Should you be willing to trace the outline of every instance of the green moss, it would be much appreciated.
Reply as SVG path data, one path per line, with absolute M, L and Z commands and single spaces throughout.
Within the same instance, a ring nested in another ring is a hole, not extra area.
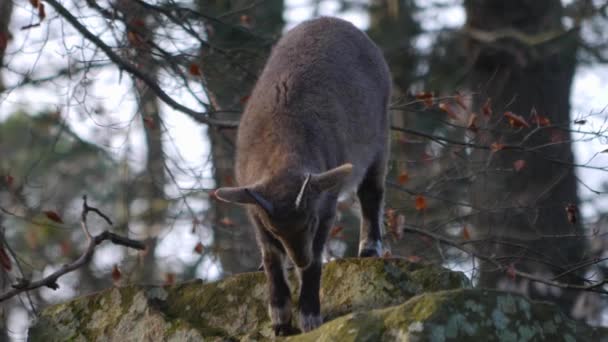
M 196 330 L 192 328 L 193 327 L 180 319 L 176 319 L 169 322 L 169 324 L 163 335 L 163 340 L 168 341 L 174 339 L 179 340 L 180 335 L 197 335 L 201 338 L 203 337 Z
M 419 297 L 414 302 L 417 304 L 412 308 L 411 313 L 412 319 L 416 321 L 424 321 L 427 319 L 436 311 L 439 304 L 436 297 L 430 296 L 425 294 Z
M 366 258 L 362 259 L 343 259 L 325 265 L 322 281 L 323 312 L 327 318 L 331 319 L 355 310 L 365 310 L 399 304 L 412 297 L 426 291 L 433 291 L 459 288 L 468 283 L 466 277 L 461 273 L 448 271 L 436 266 L 409 262 L 402 259 L 381 259 Z M 345 276 L 349 281 L 344 281 Z
M 532 303 L 523 297 L 496 291 L 462 289 L 427 293 L 412 298 L 401 305 L 343 316 L 320 327 L 317 331 L 291 338 L 290 341 L 311 341 L 317 339 L 321 341 L 331 341 L 322 336 L 333 336 L 330 332 L 346 333 L 342 327 L 351 329 L 348 336 L 362 336 L 357 325 L 363 322 L 373 322 L 377 340 L 396 340 L 392 337 L 399 335 L 399 340 L 410 341 L 444 341 L 448 340 L 485 341 L 527 341 L 562 340 L 566 334 L 576 335 L 581 340 L 598 340 L 606 330 L 600 330 L 571 326 L 565 322 L 572 322 L 561 317 L 562 324 L 554 324 L 554 314 L 558 310 L 555 306 L 544 303 Z M 548 320 L 555 325 L 546 330 L 542 328 Z M 530 312 L 531 320 L 520 320 L 525 316 L 525 312 Z M 492 324 L 483 323 L 488 316 L 493 316 Z M 524 306 L 520 301 L 526 301 Z
M 574 337 L 581 340 L 599 341 L 607 335 L 605 330 L 590 328 L 570 320 L 551 304 L 534 302 L 520 296 L 496 291 L 462 288 L 469 285 L 462 273 L 451 272 L 431 265 L 415 264 L 399 259 L 368 258 L 339 260 L 325 265 L 322 282 L 322 309 L 327 323 L 314 331 L 280 340 L 293 341 L 375 341 L 381 340 L 422 341 L 470 340 L 475 341 L 514 341 L 561 340 Z M 165 341 L 262 341 L 274 338 L 267 313 L 267 285 L 263 274 L 258 272 L 238 275 L 219 282 L 206 284 L 197 281 L 163 287 L 145 286 L 132 286 L 114 288 L 45 309 L 29 336 L 32 341 L 97 341 L 140 340 L 155 339 L 162 336 Z M 293 285 L 294 297 L 298 288 Z

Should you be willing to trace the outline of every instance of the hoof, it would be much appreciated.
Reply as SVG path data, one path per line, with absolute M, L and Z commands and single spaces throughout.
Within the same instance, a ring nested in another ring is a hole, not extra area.
M 359 254 L 358 252 L 359 257 L 378 257 L 382 255 L 383 250 L 381 241 L 361 241 L 359 247 Z
M 306 314 L 300 313 L 300 322 L 299 320 L 300 328 L 303 333 L 310 331 L 317 328 L 318 327 L 323 323 L 322 318 L 319 314 Z
M 372 249 L 365 249 L 359 252 L 359 257 L 365 258 L 366 257 L 378 257 L 380 256 L 376 250 Z
M 292 313 L 291 308 L 291 303 L 287 302 L 284 306 L 280 307 L 274 307 L 271 305 L 269 305 L 269 315 L 273 324 L 272 325 L 275 335 L 276 336 L 285 336 L 290 335 L 296 333 L 291 325 L 291 317 Z
M 300 331 L 293 327 L 289 324 L 276 324 L 278 325 L 273 325 L 273 329 L 275 334 L 275 336 L 288 336 L 296 334 Z

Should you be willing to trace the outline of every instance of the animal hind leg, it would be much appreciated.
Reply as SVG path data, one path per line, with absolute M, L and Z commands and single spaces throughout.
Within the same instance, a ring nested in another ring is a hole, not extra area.
M 368 171 L 363 181 L 358 188 L 357 194 L 360 202 L 361 212 L 360 240 L 359 245 L 359 257 L 366 257 L 381 256 L 383 252 L 382 239 L 382 230 L 383 208 L 385 187 L 384 183 L 385 171 L 384 163 L 376 162 Z

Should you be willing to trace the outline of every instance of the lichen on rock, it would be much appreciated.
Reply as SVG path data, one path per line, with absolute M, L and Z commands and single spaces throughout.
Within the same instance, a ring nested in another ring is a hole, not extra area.
M 535 302 L 519 295 L 492 290 L 472 289 L 458 289 L 424 293 L 396 306 L 345 315 L 325 324 L 318 329 L 309 333 L 291 337 L 287 341 L 295 342 L 318 341 L 423 341 L 437 342 L 448 341 L 497 341 L 501 342 L 538 341 L 562 341 L 570 338 L 574 341 L 608 341 L 608 329 L 590 327 L 569 319 L 553 304 L 542 302 Z
M 545 340 L 559 335 L 563 338 L 586 336 L 595 338 L 600 331 L 573 322 L 549 304 L 532 302 L 522 297 L 500 292 L 470 289 L 469 281 L 463 274 L 432 265 L 413 263 L 401 259 L 367 258 L 363 259 L 344 259 L 328 263 L 324 267 L 321 292 L 322 310 L 326 323 L 310 333 L 289 337 L 288 341 L 445 341 L 461 339 L 491 341 L 506 341 Z M 111 289 L 46 308 L 30 332 L 30 341 L 245 341 L 274 339 L 267 311 L 267 284 L 262 272 L 235 275 L 219 282 L 208 283 L 193 281 L 169 286 L 129 286 Z M 292 286 L 294 302 L 297 297 L 297 286 Z M 295 284 L 296 277 L 292 274 L 289 279 Z

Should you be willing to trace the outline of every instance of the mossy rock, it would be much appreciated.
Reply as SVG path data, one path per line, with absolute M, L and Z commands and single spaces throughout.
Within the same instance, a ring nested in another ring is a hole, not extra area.
M 30 331 L 30 341 L 137 341 L 160 340 L 170 341 L 231 340 L 262 340 L 273 338 L 267 311 L 267 291 L 265 277 L 261 272 L 235 275 L 222 281 L 207 284 L 197 281 L 170 286 L 157 287 L 149 286 L 129 286 L 111 289 L 46 308 L 37 323 Z M 409 262 L 399 259 L 366 258 L 362 259 L 344 259 L 328 263 L 324 267 L 321 293 L 323 314 L 327 320 L 352 312 L 381 308 L 402 303 L 412 297 L 425 292 L 468 287 L 470 283 L 462 273 L 450 271 L 436 266 Z M 292 286 L 295 300 L 296 286 Z M 292 285 L 296 278 L 292 275 Z
M 474 289 L 460 289 L 447 291 L 431 292 L 414 297 L 402 304 L 388 308 L 356 312 L 335 319 L 308 333 L 291 337 L 285 340 L 290 342 L 335 341 L 353 342 L 358 341 L 425 341 L 434 342 L 453 341 L 514 342 L 537 341 L 561 341 L 572 342 L 579 341 L 608 342 L 608 328 L 593 328 L 568 318 L 552 303 L 532 301 L 522 296 L 498 291 Z

